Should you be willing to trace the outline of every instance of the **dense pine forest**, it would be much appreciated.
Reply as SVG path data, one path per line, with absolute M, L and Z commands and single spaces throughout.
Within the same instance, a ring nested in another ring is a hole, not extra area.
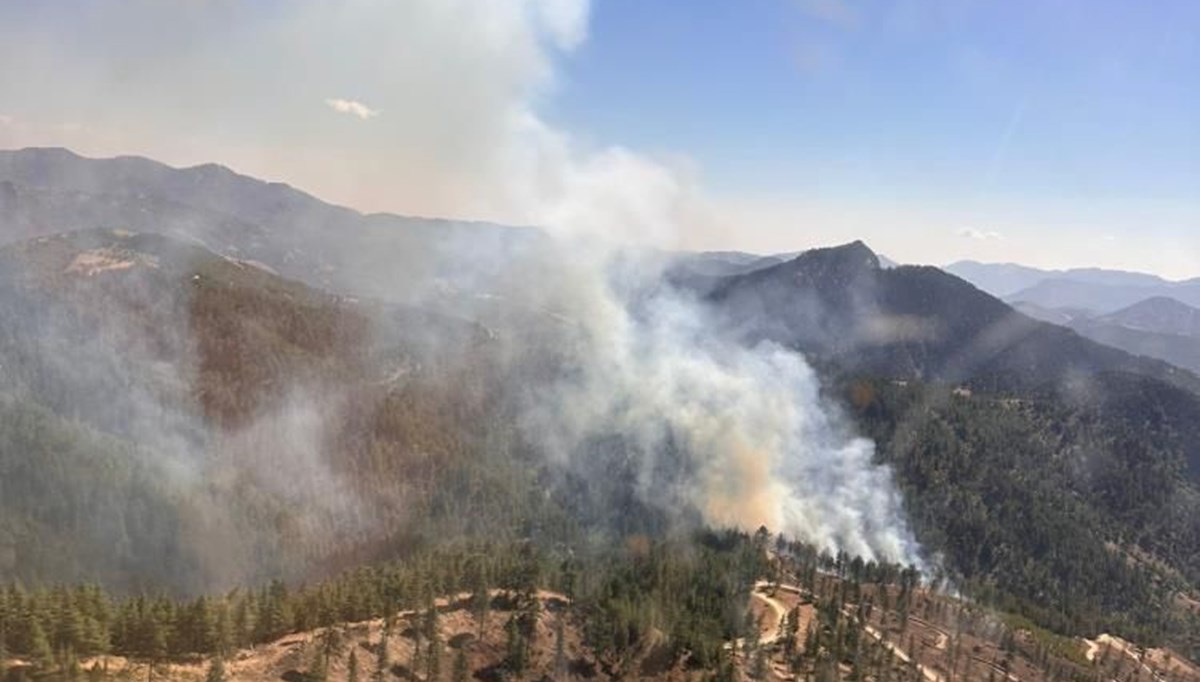
M 358 569 L 316 584 L 289 586 L 277 580 L 261 588 L 187 599 L 159 595 L 115 596 L 96 586 L 9 588 L 0 594 L 0 660 L 13 663 L 3 680 L 199 679 L 220 680 L 255 652 L 282 647 L 294 651 L 285 680 L 370 679 L 538 679 L 538 666 L 551 666 L 550 678 L 757 680 L 788 678 L 917 681 L 931 678 L 997 679 L 997 674 L 1040 680 L 1149 679 L 1113 644 L 1099 660 L 1076 640 L 1058 635 L 1023 618 L 942 593 L 913 567 L 871 562 L 774 537 L 764 529 L 755 534 L 708 531 L 669 541 L 640 540 L 591 559 L 540 550 L 531 544 L 479 544 L 422 552 L 399 562 Z M 1199 670 L 1167 666 L 1150 678 L 1188 680 Z M 491 664 L 476 668 L 478 651 L 495 651 Z M 500 642 L 482 639 L 488 627 L 503 633 Z M 448 637 L 447 620 L 470 626 Z M 568 626 L 580 641 L 568 647 Z M 396 659 L 395 643 L 403 643 L 404 658 Z

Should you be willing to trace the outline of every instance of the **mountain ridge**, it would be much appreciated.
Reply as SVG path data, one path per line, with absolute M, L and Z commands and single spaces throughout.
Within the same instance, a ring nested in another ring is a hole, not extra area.
M 1027 387 L 1079 372 L 1130 371 L 1198 390 L 1200 383 L 1194 375 L 1154 360 L 1142 359 L 1090 341 L 1070 331 L 1023 316 L 1007 304 L 963 280 L 930 266 L 909 266 L 885 270 L 869 248 L 859 240 L 845 246 L 809 252 L 790 262 L 728 278 L 707 296 L 749 341 L 771 340 L 815 356 L 835 359 L 861 353 L 861 358 L 851 358 L 851 365 L 904 377 L 958 382 L 1008 375 Z M 955 350 L 960 344 L 968 350 Z
M 543 308 L 537 290 L 569 256 L 529 241 L 490 257 L 452 252 L 459 244 L 376 231 L 372 257 L 392 270 L 407 267 L 403 249 L 417 243 L 421 270 L 385 281 L 387 296 L 374 298 L 288 259 L 292 243 L 276 232 L 262 269 L 250 253 L 213 251 L 212 215 L 197 210 L 200 238 L 109 228 L 34 237 L 0 248 L 0 394 L 0 575 L 26 580 L 99 580 L 130 592 L 164 588 L 187 595 L 280 576 L 291 584 L 483 539 L 547 554 L 548 565 L 637 573 L 646 546 L 699 516 L 665 511 L 648 499 L 627 438 L 616 425 L 588 439 L 584 467 L 563 471 L 528 440 L 522 408 L 557 381 L 573 379 L 582 364 L 576 319 L 588 310 Z M 861 241 L 695 282 L 659 277 L 662 258 L 618 260 L 612 271 L 636 316 L 649 288 L 692 297 L 698 344 L 804 354 L 839 430 L 871 438 L 875 464 L 891 470 L 916 538 L 964 593 L 1071 637 L 1111 631 L 1139 641 L 1193 642 L 1186 600 L 1199 595 L 1200 575 L 1191 559 L 1200 549 L 1200 401 L 1189 373 L 1087 341 L 1072 331 L 1038 323 L 959 277 L 925 265 L 889 268 Z M 185 217 L 185 209 L 150 190 L 132 193 L 110 213 L 92 196 L 72 219 L 71 202 L 40 204 L 28 189 L 17 188 L 18 216 L 40 218 L 37 228 L 49 233 L 58 215 L 84 224 L 98 217 Z M 683 480 L 686 438 L 671 438 L 656 455 L 654 481 Z M 531 298 L 505 260 L 514 254 L 536 274 Z M 440 294 L 439 276 L 457 273 L 459 295 Z M 676 620 L 675 641 L 695 641 L 684 620 Z M 419 286 L 418 305 L 403 304 L 408 286 Z M 473 270 L 474 257 L 498 270 Z M 233 234 L 253 222 L 225 226 Z

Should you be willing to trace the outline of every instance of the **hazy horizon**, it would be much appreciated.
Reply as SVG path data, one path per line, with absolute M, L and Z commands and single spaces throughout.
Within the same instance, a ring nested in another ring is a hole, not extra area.
M 1176 281 L 1200 276 L 1199 98 L 1179 85 L 1200 68 L 1197 39 L 1179 28 L 1200 19 L 1197 8 L 1179 1 L 1156 5 L 1151 12 L 1127 3 L 923 3 L 904 0 L 874 6 L 847 0 L 801 0 L 645 6 L 625 0 L 509 0 L 481 5 L 464 0 L 438 3 L 234 3 L 78 2 L 49 5 L 21 0 L 0 7 L 0 57 L 9 67 L 0 71 L 0 147 L 63 146 L 86 156 L 141 155 L 179 167 L 214 162 L 255 178 L 286 182 L 325 201 L 365 211 L 518 224 L 566 223 L 572 231 L 604 230 L 630 216 L 617 238 L 682 249 L 786 252 L 861 239 L 896 261 L 939 264 L 969 260 L 1053 269 L 1091 267 L 1150 272 Z

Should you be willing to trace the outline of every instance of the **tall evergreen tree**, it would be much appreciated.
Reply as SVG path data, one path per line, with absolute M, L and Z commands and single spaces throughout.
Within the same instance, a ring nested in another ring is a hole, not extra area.
M 54 656 L 49 639 L 39 619 L 33 619 L 29 631 L 29 647 L 28 652 L 36 667 L 42 671 L 47 671 L 55 665 Z
M 506 643 L 506 652 L 505 665 L 512 674 L 518 677 L 522 675 L 526 667 L 528 650 L 525 638 L 518 623 L 518 618 L 514 615 L 505 623 Z
M 452 671 L 452 682 L 467 682 L 469 674 L 469 666 L 464 644 L 456 650 Z
M 389 621 L 385 619 L 385 625 L 381 632 L 380 641 L 377 649 L 376 666 L 374 677 L 375 682 L 382 682 L 387 679 L 388 673 L 390 667 L 389 648 L 389 636 L 390 632 Z
M 3 620 L 0 620 L 0 681 L 7 680 L 8 662 L 7 635 L 7 629 L 4 625 Z M 0 609 L 0 619 L 4 619 L 6 615 Z
M 554 631 L 554 674 L 556 679 L 560 679 L 565 675 L 566 670 L 565 633 L 563 616 L 560 612 L 558 616 L 555 620 Z
M 426 682 L 434 682 L 441 679 L 441 670 L 442 645 L 440 633 L 435 629 L 432 633 L 427 645 L 426 657 L 427 669 Z
M 210 662 L 205 678 L 205 682 L 226 682 L 226 675 L 223 657 L 219 655 L 213 657 Z

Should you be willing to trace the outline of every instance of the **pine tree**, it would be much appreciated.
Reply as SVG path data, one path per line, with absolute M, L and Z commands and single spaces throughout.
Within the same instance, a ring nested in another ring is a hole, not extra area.
M 429 605 L 421 615 L 420 627 L 415 642 L 413 657 L 410 667 L 414 672 L 425 666 L 427 675 L 440 665 L 440 661 L 434 661 L 435 651 L 435 640 L 438 635 L 438 615 L 435 605 L 430 601 Z M 440 640 L 437 645 L 440 649 Z
M 819 636 L 815 626 L 815 622 L 810 622 L 806 635 L 804 652 L 806 657 L 811 659 L 816 656 L 819 649 Z
M 219 656 L 224 656 L 229 654 L 234 644 L 235 633 L 228 603 L 222 602 L 216 609 L 216 616 L 213 645 L 215 653 Z
M 257 621 L 258 620 L 256 599 L 252 591 L 241 596 L 234 611 L 233 622 L 233 644 L 237 647 L 246 647 L 252 643 L 258 626 Z
M 259 637 L 263 640 L 270 640 L 285 634 L 292 626 L 292 616 L 290 600 L 286 585 L 280 579 L 271 582 L 259 602 L 263 604 L 258 625 Z
M 205 682 L 226 682 L 226 675 L 223 658 L 219 655 L 212 658 L 205 677 Z
M 166 628 L 154 614 L 150 614 L 145 623 L 144 641 L 145 653 L 148 662 L 147 667 L 147 680 L 152 679 L 156 667 L 167 654 L 167 635 Z
M 735 682 L 736 677 L 732 655 L 722 648 L 719 652 L 718 657 L 717 671 L 715 677 L 715 682 Z
M 754 618 L 751 612 L 747 610 L 745 627 L 747 628 L 743 644 L 745 653 L 748 658 L 754 655 L 759 647 L 761 636 L 761 618 Z
M 749 672 L 749 674 L 753 679 L 760 680 L 766 678 L 767 666 L 767 658 L 766 651 L 760 647 L 754 651 Z
M 441 664 L 442 646 L 440 634 L 435 628 L 428 643 L 426 655 L 427 659 L 427 674 L 426 678 L 427 682 L 434 682 L 440 679 L 441 671 Z
M 328 658 L 320 646 L 318 641 L 313 643 L 318 645 L 313 648 L 307 676 L 308 682 L 326 682 L 328 678 L 328 671 L 329 663 Z
M 376 669 L 374 675 L 375 682 L 382 682 L 387 679 L 388 671 L 390 667 L 389 652 L 388 652 L 390 628 L 389 621 L 385 620 L 385 624 L 381 634 L 380 642 L 377 650 Z
M 94 617 L 84 617 L 77 650 L 84 656 L 94 656 L 107 654 L 111 647 L 110 634 L 102 623 Z
M 473 577 L 471 604 L 471 612 L 478 625 L 479 631 L 478 636 L 482 638 L 490 610 L 491 602 L 490 590 L 484 569 L 481 565 L 475 573 Z
M 561 679 L 566 672 L 565 635 L 563 617 L 561 612 L 555 621 L 554 630 L 554 674 L 557 679 Z
M 505 624 L 506 640 L 506 655 L 505 664 L 509 671 L 519 678 L 523 674 L 527 661 L 527 648 L 525 640 L 515 616 L 509 619 Z
M 452 672 L 452 682 L 467 682 L 469 674 L 469 664 L 464 647 L 459 647 L 456 652 Z
M 344 652 L 346 645 L 345 636 L 340 628 L 331 626 L 324 629 L 317 638 L 318 652 L 324 662 L 325 669 L 327 669 L 332 660 L 340 657 Z
M 30 629 L 30 641 L 29 654 L 35 665 L 39 670 L 44 671 L 48 670 L 54 666 L 54 657 L 50 642 L 41 624 L 40 619 L 33 619 Z

